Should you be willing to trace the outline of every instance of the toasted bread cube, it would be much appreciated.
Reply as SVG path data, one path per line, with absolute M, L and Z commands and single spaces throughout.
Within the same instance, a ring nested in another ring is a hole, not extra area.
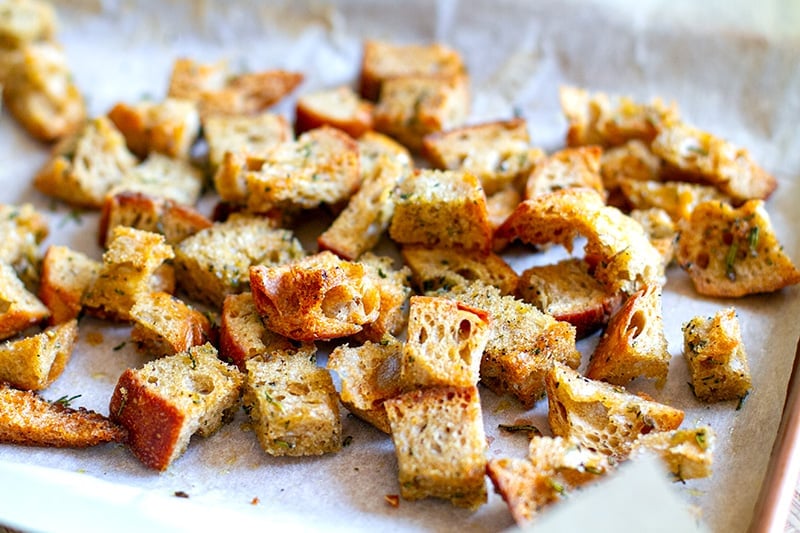
M 490 323 L 491 335 L 487 343 L 480 367 L 480 381 L 497 394 L 512 394 L 527 408 L 531 408 L 545 393 L 544 379 L 546 374 L 554 362 L 561 362 L 576 368 L 580 363 L 580 353 L 575 346 L 575 328 L 568 323 L 558 321 L 534 307 L 510 296 L 503 296 L 498 289 L 479 282 L 473 282 L 466 285 L 459 285 L 446 292 L 434 293 L 440 296 L 456 299 L 470 306 L 487 311 L 491 319 Z
M 103 248 L 112 235 L 115 228 L 119 226 L 126 226 L 146 231 L 163 234 L 167 243 L 174 246 L 190 236 L 213 225 L 210 220 L 190 206 L 157 196 L 152 196 L 139 192 L 122 192 L 117 194 L 107 196 L 102 207 L 99 225 L 99 243 Z
M 110 442 L 124 442 L 127 437 L 126 430 L 99 414 L 82 408 L 72 409 L 58 401 L 52 403 L 47 401 L 34 392 L 17 390 L 6 384 L 0 384 L 0 442 L 18 445 L 66 448 L 83 448 Z
M 478 389 L 473 386 L 464 388 L 454 387 L 438 387 L 417 390 L 405 393 L 384 402 L 389 420 L 399 468 L 398 478 L 401 496 L 409 501 L 429 497 L 446 499 L 458 507 L 476 509 L 488 499 L 484 480 L 486 463 L 486 444 Z
M 153 151 L 170 157 L 185 160 L 189 158 L 191 146 L 198 137 L 200 130 L 200 120 L 196 105 L 192 101 L 173 98 L 168 98 L 160 102 L 156 102 L 145 100 L 132 105 L 118 102 L 109 112 L 108 116 L 125 138 L 129 150 L 140 158 L 144 158 Z
M 697 398 L 706 402 L 713 402 L 744 398 L 751 388 L 751 376 L 738 320 L 734 308 L 726 308 L 718 312 L 712 317 L 695 317 L 682 326 L 684 341 L 683 354 L 688 366 L 694 393 Z
M 426 296 L 412 296 L 410 300 L 408 332 L 401 360 L 401 377 L 407 388 L 442 386 L 467 387 L 477 384 L 482 355 L 490 334 L 488 313 L 448 299 Z
M 675 476 L 676 480 L 683 481 L 690 479 L 709 477 L 712 473 L 713 453 L 717 435 L 709 425 L 692 429 L 675 430 L 663 432 L 654 432 L 639 436 L 635 443 L 631 452 L 631 458 L 642 454 L 653 453 L 659 456 L 670 472 Z
M 201 192 L 203 184 L 203 176 L 201 171 L 191 165 L 188 161 L 170 158 L 159 153 L 152 153 L 144 161 L 126 171 L 120 182 L 109 189 L 108 195 L 113 196 L 123 192 L 136 192 L 173 201 L 181 204 L 190 205 L 196 204 Z
M 162 292 L 154 292 L 140 295 L 131 309 L 130 314 L 134 324 L 131 333 L 131 338 L 136 344 L 138 349 L 149 355 L 158 357 L 187 351 L 191 347 L 206 344 L 211 336 L 211 323 L 206 316 L 168 293 Z
M 610 192 L 615 191 L 619 188 L 621 180 L 642 181 L 658 181 L 660 178 L 662 163 L 661 159 L 650 151 L 649 145 L 639 140 L 634 139 L 623 144 L 603 151 L 600 162 L 600 172 L 604 188 Z
M 621 192 L 625 199 L 628 206 L 634 209 L 661 208 L 669 214 L 673 221 L 677 221 L 688 218 L 696 206 L 705 201 L 718 201 L 729 202 L 730 198 L 715 188 L 710 186 L 692 183 L 669 181 L 662 182 L 644 181 L 637 181 L 622 179 L 619 183 Z
M 8 341 L 0 345 L 0 382 L 5 382 L 16 388 L 28 390 L 42 390 L 46 388 L 60 376 L 71 356 L 78 334 L 77 321 L 73 320 L 51 327 L 36 335 Z
M 352 338 L 357 341 L 362 342 L 368 341 L 380 342 L 386 338 L 399 335 L 405 326 L 407 320 L 406 303 L 411 293 L 409 281 L 410 271 L 406 265 L 396 270 L 393 265 L 393 258 L 386 256 L 378 256 L 368 252 L 361 256 L 359 261 L 364 267 L 367 275 L 371 277 L 377 285 L 380 296 L 380 304 L 378 316 L 374 321 L 364 324 L 362 330 Z
M 516 187 L 510 185 L 486 197 L 487 209 L 491 229 L 494 233 L 506 220 L 514 211 L 522 200 L 522 196 Z
M 523 182 L 538 160 L 546 155 L 540 149 L 531 147 L 526 121 L 522 119 L 511 120 L 491 122 L 457 128 L 428 135 L 423 139 L 422 154 L 436 168 L 447 170 L 462 170 L 473 174 L 479 178 L 487 194 L 492 194 L 511 184 L 519 184 Z
M 130 311 L 140 295 L 151 292 L 157 284 L 153 279 L 156 272 L 165 261 L 174 257 L 172 247 L 166 244 L 162 235 L 122 226 L 115 229 L 107 250 L 103 255 L 103 263 L 97 276 L 86 290 L 83 296 L 82 303 L 89 311 L 100 316 L 121 320 L 131 320 Z
M 422 292 L 426 292 L 440 289 L 447 290 L 451 287 L 475 280 L 497 287 L 503 295 L 515 293 L 519 277 L 502 257 L 491 253 L 487 255 L 450 248 L 427 248 L 419 246 L 405 246 L 401 251 L 404 260 L 411 270 L 415 286 Z
M 409 169 L 413 169 L 414 163 L 411 155 L 408 149 L 386 135 L 373 131 L 368 131 L 357 139 L 359 154 L 360 171 L 363 182 L 374 178 L 381 171 L 386 157 L 398 164 Z
M 209 117 L 203 121 L 203 133 L 208 144 L 209 160 L 212 169 L 216 169 L 221 165 L 226 152 L 250 154 L 254 155 L 266 152 L 274 146 L 280 143 L 287 142 L 293 139 L 292 130 L 286 118 L 281 115 L 267 112 L 255 115 L 239 116 L 215 116 Z
M 629 454 L 636 439 L 641 435 L 656 431 L 669 431 L 677 428 L 685 418 L 683 411 L 627 392 L 624 388 L 586 378 L 568 367 L 556 362 L 547 374 L 545 379 L 548 401 L 548 418 L 553 435 L 575 439 L 587 448 L 603 453 L 616 459 L 622 459 Z
M 362 96 L 369 100 L 377 100 L 381 93 L 382 83 L 388 79 L 412 76 L 424 76 L 448 78 L 463 75 L 466 71 L 463 60 L 457 51 L 438 43 L 426 45 L 415 44 L 409 45 L 401 45 L 375 40 L 368 40 L 364 42 L 359 81 L 359 89 Z
M 703 295 L 721 297 L 738 297 L 751 294 L 777 291 L 784 287 L 800 282 L 800 272 L 784 252 L 773 231 L 771 221 L 762 201 L 752 199 L 737 209 L 718 201 L 703 202 L 693 210 L 689 219 L 678 222 L 679 235 L 677 261 L 688 273 L 696 291 Z
M 659 99 L 655 99 L 649 104 L 638 103 L 627 97 L 612 97 L 600 92 L 591 94 L 583 89 L 565 86 L 558 89 L 562 110 L 568 122 L 568 130 L 566 139 L 568 146 L 599 145 L 604 147 L 619 146 L 630 140 L 637 139 L 649 144 L 659 132 L 659 128 L 664 124 L 678 119 L 678 110 L 674 104 L 667 106 Z
M 41 281 L 38 296 L 51 312 L 50 325 L 59 324 L 78 317 L 82 308 L 82 299 L 85 292 L 94 282 L 101 268 L 101 263 L 91 259 L 86 255 L 63 246 L 51 245 L 46 251 L 42 264 Z
M 21 51 L 21 58 L 14 65 L 5 77 L 3 91 L 3 101 L 16 120 L 34 137 L 42 141 L 51 142 L 65 137 L 80 129 L 86 118 L 86 110 L 83 98 L 72 79 L 64 53 L 58 45 L 48 42 L 28 44 Z
M 342 445 L 341 424 L 337 394 L 329 371 L 317 366 L 313 350 L 294 353 L 275 353 L 269 358 L 258 356 L 246 361 L 247 375 L 244 392 L 243 403 L 251 418 L 254 430 L 264 451 L 272 456 L 303 456 L 320 455 L 339 451 Z
M 654 207 L 645 209 L 633 209 L 628 215 L 639 223 L 642 227 L 648 236 L 652 245 L 662 257 L 662 262 L 665 268 L 674 261 L 677 251 L 677 245 L 678 237 L 677 226 L 667 212 L 663 209 Z
M 327 229 L 316 239 L 320 250 L 330 250 L 346 260 L 355 260 L 365 252 L 374 248 L 387 228 L 394 212 L 395 203 L 394 188 L 410 173 L 410 168 L 384 155 L 374 176 L 366 178 L 359 189 L 351 198 L 347 206 Z
M 518 293 L 520 298 L 560 321 L 565 321 L 576 327 L 576 339 L 584 338 L 606 324 L 611 316 L 621 303 L 621 293 L 611 293 L 590 274 L 588 266 L 584 260 L 576 258 L 568 258 L 553 264 L 532 267 L 523 271 L 519 278 Z
M 536 161 L 533 169 L 527 179 L 525 190 L 525 200 L 547 193 L 563 189 L 582 187 L 593 189 L 605 198 L 606 192 L 599 173 L 602 150 L 599 146 L 584 146 L 586 147 L 567 148 Z
M 298 343 L 266 328 L 258 312 L 250 292 L 245 292 L 240 294 L 231 294 L 225 297 L 222 308 L 220 331 L 220 357 L 224 360 L 231 362 L 244 372 L 246 371 L 246 361 L 255 356 L 262 356 L 269 358 L 275 351 L 290 352 L 295 349 L 299 351 L 312 349 L 314 345 Z
M 258 265 L 250 267 L 250 284 L 255 304 L 269 329 L 292 339 L 303 341 L 327 340 L 352 335 L 361 331 L 364 325 L 376 320 L 380 311 L 380 291 L 375 280 L 367 274 L 365 265 L 341 260 L 330 252 L 321 252 L 287 264 L 272 266 Z
M 107 117 L 101 116 L 90 121 L 80 130 L 57 145 L 52 158 L 37 174 L 34 179 L 34 186 L 43 193 L 80 207 L 100 208 L 107 193 L 116 185 L 121 182 L 126 172 L 136 164 L 136 159 L 127 149 L 124 138 Z
M 28 327 L 39 323 L 47 319 L 51 314 L 47 307 L 33 294 L 28 291 L 11 266 L 0 261 L 0 340 L 4 340 L 21 332 Z
M 295 130 L 297 134 L 325 125 L 340 129 L 352 137 L 357 138 L 367 131 L 372 130 L 372 104 L 359 98 L 347 85 L 335 88 L 316 91 L 300 96 L 297 101 L 296 108 Z
M 249 268 L 253 265 L 280 265 L 304 256 L 303 247 L 290 230 L 275 228 L 273 222 L 265 218 L 236 214 L 224 222 L 216 223 L 184 240 L 177 246 L 175 264 L 179 277 L 180 286 L 191 298 L 220 307 L 226 295 L 243 292 L 248 289 L 250 279 Z
M 405 179 L 397 188 L 395 211 L 389 230 L 390 237 L 396 242 L 403 245 L 414 244 L 431 247 L 453 248 L 457 247 L 486 254 L 491 251 L 492 241 L 485 196 L 477 178 L 470 174 L 458 171 L 421 170 Z
M 38 246 L 48 234 L 48 226 L 46 218 L 30 204 L 24 204 L 19 206 L 0 204 L 0 233 L 3 237 L 0 243 L 0 261 L 12 265 L 20 277 L 25 281 L 38 279 L 39 255 Z
M 654 153 L 664 159 L 667 165 L 666 171 L 670 176 L 696 181 L 717 187 L 721 192 L 731 197 L 734 202 L 739 203 L 753 199 L 767 199 L 777 187 L 777 180 L 754 162 L 748 151 L 710 133 L 677 121 L 661 128 L 657 137 L 653 140 L 652 149 Z
M 56 14 L 51 4 L 36 0 L 7 0 L 0 8 L 0 47 L 16 48 L 30 42 L 51 40 L 54 36 L 56 31 Z
M 654 378 L 659 388 L 665 384 L 671 358 L 664 330 L 660 287 L 652 286 L 634 293 L 611 318 L 605 331 L 593 353 L 586 374 L 588 378 L 607 382 L 618 385 L 624 385 L 638 377 Z
M 383 404 L 387 400 L 396 396 L 405 390 L 405 386 L 401 378 L 400 369 L 403 344 L 395 339 L 387 338 L 378 343 L 368 341 L 357 347 L 352 347 L 346 344 L 337 346 L 329 355 L 327 368 L 336 372 L 341 382 L 340 401 L 350 412 L 387 434 L 391 432 L 387 414 Z
M 468 116 L 470 104 L 468 80 L 464 75 L 450 78 L 426 77 L 418 76 L 387 79 L 383 84 L 379 100 L 373 112 L 375 129 L 392 137 L 414 152 L 421 150 L 424 137 L 430 134 L 461 126 Z

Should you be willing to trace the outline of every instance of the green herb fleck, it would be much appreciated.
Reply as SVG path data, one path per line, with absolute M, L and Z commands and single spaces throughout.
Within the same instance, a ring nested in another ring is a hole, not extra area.
M 191 362 L 191 367 L 192 369 L 196 369 L 197 367 L 197 362 L 192 352 L 191 351 L 187 352 Z
M 126 341 L 122 341 L 122 342 L 112 348 L 113 351 L 118 351 L 125 347 L 126 343 Z
M 695 434 L 695 439 L 698 445 L 702 450 L 706 450 L 707 446 L 706 435 L 704 431 L 700 431 Z
M 691 152 L 701 156 L 708 156 L 709 154 L 708 150 L 700 146 L 689 146 L 687 149 Z
M 730 247 L 726 255 L 725 259 L 726 277 L 731 281 L 736 281 L 736 275 L 734 265 L 738 252 L 738 243 L 734 242 Z
M 353 436 L 349 435 L 344 438 L 343 443 L 342 442 L 343 447 L 347 447 L 352 444 L 353 440 Z
M 566 495 L 566 489 L 563 484 L 562 484 L 558 481 L 552 478 L 548 478 L 548 482 L 553 490 L 555 491 L 559 494 L 563 496 Z
M 741 410 L 745 401 L 749 395 L 751 391 L 746 391 L 745 394 L 740 397 L 739 398 L 738 403 L 736 409 L 737 411 Z
M 542 436 L 542 432 L 535 426 L 531 424 L 521 424 L 513 425 L 499 424 L 498 428 L 509 433 L 524 432 L 532 433 L 537 436 Z
M 61 397 L 54 402 L 55 404 L 59 404 L 65 407 L 69 407 L 71 402 L 76 399 L 82 396 L 79 394 L 77 395 L 71 396 L 65 395 Z
M 265 389 L 264 394 L 265 398 L 269 403 L 274 405 L 277 409 L 282 411 L 282 406 L 280 402 L 272 398 L 270 394 Z
M 748 233 L 748 243 L 750 254 L 754 257 L 757 253 L 757 248 L 759 240 L 759 226 L 753 226 Z

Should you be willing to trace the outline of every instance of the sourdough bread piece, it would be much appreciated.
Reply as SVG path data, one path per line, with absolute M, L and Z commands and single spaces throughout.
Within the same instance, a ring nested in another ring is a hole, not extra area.
M 57 25 L 57 19 L 55 11 L 51 4 L 36 0 L 11 0 L 4 2 L 0 12 L 0 47 L 7 48 L 17 48 L 29 43 L 39 41 L 51 41 L 55 36 Z
M 626 180 L 643 182 L 650 181 L 659 181 L 661 177 L 662 160 L 650 150 L 649 145 L 637 139 L 633 139 L 621 145 L 604 150 L 600 160 L 600 173 L 604 187 L 612 195 L 619 189 L 621 181 Z
M 671 181 L 656 182 L 652 181 L 636 181 L 622 178 L 619 183 L 620 190 L 626 201 L 626 205 L 633 209 L 661 208 L 666 211 L 675 222 L 689 217 L 696 206 L 703 202 L 712 200 L 726 202 L 730 202 L 730 197 L 711 186 L 694 183 Z
M 372 110 L 373 106 L 370 102 L 363 100 L 347 85 L 334 88 L 320 90 L 302 95 L 297 100 L 295 117 L 295 133 L 300 134 L 306 131 L 326 125 L 340 129 L 352 137 L 357 138 L 367 131 L 372 130 L 373 125 Z
M 582 187 L 592 189 L 605 198 L 606 192 L 599 172 L 602 150 L 599 146 L 584 146 L 572 148 L 566 148 L 538 160 L 527 178 L 525 186 L 525 200 L 547 193 L 565 189 Z
M 641 455 L 650 453 L 659 457 L 677 481 L 708 477 L 712 475 L 713 456 L 716 440 L 716 434 L 710 426 L 703 426 L 692 429 L 652 432 L 638 437 L 629 456 L 634 459 Z
M 11 265 L 23 281 L 27 282 L 39 280 L 39 244 L 47 237 L 49 230 L 46 218 L 30 204 L 17 205 L 0 204 L 0 233 L 3 237 L 0 243 L 0 261 Z
M 409 304 L 409 319 L 406 342 L 403 347 L 400 370 L 403 383 L 408 389 L 441 386 L 466 387 L 477 385 L 482 356 L 491 332 L 488 312 L 464 305 L 457 301 L 438 297 L 424 296 L 411 296 Z
M 737 204 L 753 199 L 767 199 L 777 187 L 777 180 L 755 162 L 747 150 L 715 136 L 710 133 L 678 121 L 674 121 L 660 128 L 658 136 L 653 140 L 652 147 L 653 152 L 665 160 L 667 175 L 680 179 L 696 181 L 714 186 L 727 195 Z
M 678 242 L 678 235 L 677 226 L 668 213 L 663 209 L 654 207 L 645 209 L 633 209 L 628 215 L 635 220 L 641 225 L 654 247 L 662 257 L 662 263 L 665 269 L 672 264 L 676 257 Z
M 196 104 L 189 100 L 167 98 L 160 102 L 144 100 L 132 105 L 120 102 L 109 111 L 108 116 L 125 138 L 129 150 L 143 160 L 153 151 L 172 158 L 188 160 L 190 155 L 190 149 L 200 133 L 200 119 Z
M 340 401 L 351 413 L 387 434 L 391 433 L 388 416 L 383 405 L 385 401 L 398 395 L 406 390 L 400 372 L 401 359 L 403 351 L 403 343 L 396 339 L 388 337 L 377 343 L 369 341 L 360 346 L 339 345 L 329 354 L 327 368 L 336 372 L 341 381 Z
M 205 118 L 203 122 L 203 131 L 204 137 L 208 144 L 208 156 L 211 167 L 214 171 L 221 165 L 226 152 L 256 155 L 267 151 L 277 144 L 293 140 L 292 130 L 286 118 L 281 115 L 266 112 L 254 115 L 238 116 L 214 116 Z
M 522 194 L 518 191 L 516 187 L 510 185 L 488 196 L 486 201 L 489 221 L 493 234 L 499 228 L 514 211 L 522 200 Z
M 97 413 L 81 408 L 73 409 L 58 401 L 52 403 L 47 401 L 34 392 L 17 390 L 6 384 L 0 384 L 0 443 L 20 445 L 65 448 L 84 448 L 111 442 L 126 442 L 127 433 L 125 429 Z
M 463 125 L 469 115 L 470 101 L 469 81 L 465 75 L 447 78 L 420 76 L 390 78 L 383 82 L 380 97 L 373 113 L 375 130 L 392 137 L 412 151 L 417 153 L 422 147 L 424 137 L 430 134 L 451 129 Z
M 486 346 L 480 366 L 480 381 L 497 394 L 512 394 L 527 408 L 531 407 L 545 394 L 544 378 L 554 362 L 561 362 L 576 368 L 580 363 L 580 353 L 575 346 L 575 328 L 568 323 L 558 321 L 534 307 L 510 296 L 503 296 L 498 289 L 478 282 L 453 287 L 450 291 L 441 291 L 432 294 L 455 299 L 475 308 L 482 309 L 489 313 L 491 334 Z
M 131 339 L 140 351 L 155 357 L 184 352 L 195 346 L 203 345 L 210 340 L 212 332 L 211 323 L 205 315 L 168 293 L 162 292 L 151 292 L 139 296 L 130 311 L 130 315 L 134 323 L 131 333 Z
M 460 247 L 466 250 L 487 254 L 491 251 L 492 241 L 485 196 L 478 179 L 471 174 L 458 171 L 442 171 L 425 169 L 417 172 L 400 183 L 395 192 L 396 198 L 395 210 L 389 229 L 389 235 L 397 244 L 450 248 Z
M 276 352 L 269 358 L 255 357 L 246 361 L 247 375 L 244 390 L 243 404 L 252 421 L 253 428 L 264 451 L 272 456 L 310 456 L 338 452 L 342 446 L 341 423 L 338 399 L 330 373 L 316 365 L 315 349 L 293 353 Z
M 409 169 L 414 169 L 414 162 L 408 149 L 386 135 L 373 131 L 369 131 L 360 136 L 357 140 L 359 155 L 360 171 L 363 183 L 375 177 L 379 173 L 384 162 L 384 157 L 387 157 L 397 163 Z
M 112 235 L 115 228 L 119 226 L 126 226 L 150 232 L 163 234 L 167 243 L 174 246 L 190 236 L 213 225 L 210 220 L 192 207 L 158 196 L 153 196 L 139 192 L 123 192 L 105 197 L 99 223 L 99 244 L 103 248 Z
M 694 394 L 699 399 L 706 402 L 713 402 L 744 398 L 752 388 L 751 377 L 738 319 L 734 308 L 727 308 L 719 311 L 712 317 L 694 317 L 682 326 L 684 342 L 683 354 L 688 366 Z
M 28 291 L 11 266 L 0 261 L 0 340 L 7 339 L 20 333 L 28 327 L 40 323 L 49 318 L 51 314 L 47 307 L 33 294 Z
M 284 265 L 270 266 L 258 265 L 250 268 L 250 284 L 255 304 L 267 327 L 280 334 L 298 341 L 328 340 L 348 336 L 360 332 L 365 324 L 376 321 L 380 312 L 380 291 L 374 279 L 368 275 L 365 265 L 341 260 L 331 252 L 321 252 Z
M 527 124 L 524 119 L 515 118 L 510 120 L 491 122 L 457 128 L 428 135 L 423 139 L 422 154 L 436 168 L 444 170 L 462 170 L 477 176 L 488 196 L 510 185 L 521 185 L 527 177 L 538 160 L 546 156 L 540 149 L 531 147 Z
M 553 435 L 568 438 L 573 438 L 586 447 L 617 459 L 624 459 L 630 452 L 636 439 L 641 435 L 656 431 L 669 431 L 677 428 L 685 418 L 683 411 L 627 392 L 624 388 L 584 377 L 574 370 L 559 363 L 554 363 L 545 378 L 548 400 L 548 418 Z
M 503 258 L 493 253 L 487 255 L 450 248 L 428 248 L 412 245 L 403 247 L 401 251 L 405 263 L 410 267 L 414 284 L 422 293 L 439 289 L 447 290 L 451 287 L 477 280 L 489 285 L 497 287 L 503 295 L 514 294 L 517 288 L 519 277 Z
M 57 198 L 75 206 L 95 209 L 101 207 L 106 195 L 113 187 L 121 182 L 126 172 L 136 164 L 136 159 L 127 149 L 124 138 L 107 117 L 101 116 L 87 122 L 82 128 L 63 140 L 55 147 L 51 158 L 36 175 L 34 179 L 34 186 L 42 193 Z
M 5 382 L 15 388 L 29 390 L 42 390 L 46 388 L 60 376 L 71 356 L 78 335 L 77 320 L 71 320 L 58 325 L 53 326 L 38 334 L 5 342 L 0 345 L 0 382 Z
M 250 279 L 249 268 L 253 265 L 280 265 L 302 257 L 305 253 L 300 243 L 290 230 L 276 228 L 271 220 L 256 216 L 233 214 L 227 221 L 215 223 L 210 227 L 200 231 L 182 241 L 175 249 L 176 255 L 175 264 L 180 286 L 192 299 L 220 307 L 226 295 L 243 292 L 248 289 Z
M 381 93 L 382 83 L 388 79 L 422 75 L 433 77 L 451 78 L 465 74 L 466 68 L 460 54 L 455 50 L 439 43 L 402 45 L 375 40 L 365 40 L 363 47 L 363 53 L 359 79 L 359 89 L 361 96 L 369 100 L 377 100 Z
M 390 424 L 399 469 L 398 478 L 401 496 L 409 501 L 428 497 L 434 497 L 449 500 L 453 505 L 475 510 L 487 500 L 485 481 L 486 455 L 487 446 L 485 437 L 478 390 L 475 386 L 466 388 L 448 387 L 438 387 L 417 390 L 405 393 L 384 402 Z
M 32 136 L 41 141 L 50 142 L 63 138 L 78 130 L 86 119 L 86 107 L 83 97 L 74 82 L 68 66 L 66 56 L 60 46 L 51 42 L 39 42 L 28 44 L 21 48 L 21 57 L 4 77 L 3 94 L 3 102 L 12 115 Z
M 370 276 L 377 286 L 380 296 L 380 303 L 378 316 L 374 321 L 364 324 L 361 331 L 353 336 L 353 340 L 360 342 L 372 341 L 381 343 L 385 338 L 399 336 L 407 323 L 407 308 L 406 303 L 412 291 L 410 285 L 409 280 L 411 273 L 407 265 L 395 270 L 393 258 L 386 256 L 379 256 L 368 252 L 361 256 L 359 263 L 364 266 L 366 275 Z
M 47 250 L 42 262 L 42 268 L 41 279 L 38 296 L 51 312 L 49 323 L 53 325 L 63 323 L 78 317 L 83 307 L 82 302 L 83 296 L 86 291 L 94 282 L 102 266 L 100 262 L 93 260 L 81 252 L 72 250 L 65 246 L 51 245 Z
M 541 311 L 553 316 L 556 320 L 568 322 L 574 326 L 576 339 L 584 338 L 608 323 L 609 319 L 621 303 L 622 297 L 621 293 L 611 293 L 590 274 L 588 264 L 584 260 L 577 258 L 568 258 L 553 264 L 530 267 L 520 274 L 517 295 L 524 301 L 535 306 Z
M 237 406 L 244 377 L 236 368 L 219 360 L 214 346 L 206 344 L 181 353 L 154 360 L 137 369 L 129 368 L 120 376 L 110 401 L 109 418 L 127 429 L 129 437 L 127 443 L 132 453 L 147 467 L 163 471 L 187 449 L 191 436 L 196 433 L 207 438 L 220 428 L 226 415 Z
M 612 316 L 604 333 L 592 354 L 586 373 L 586 377 L 623 386 L 637 377 L 655 378 L 657 387 L 662 387 L 666 382 L 671 356 L 664 331 L 661 290 L 657 285 L 639 291 L 628 297 L 620 309 Z
M 695 289 L 699 294 L 718 297 L 739 297 L 751 294 L 777 291 L 784 287 L 800 283 L 800 272 L 784 252 L 773 231 L 771 221 L 762 201 L 752 199 L 736 209 L 725 203 L 712 201 L 702 203 L 693 210 L 689 219 L 678 223 L 679 235 L 677 261 L 688 273 Z
M 124 192 L 142 193 L 155 197 L 159 197 L 189 206 L 196 204 L 200 196 L 203 184 L 203 176 L 202 171 L 194 167 L 186 160 L 174 159 L 159 153 L 152 153 L 142 162 L 125 172 L 120 182 L 110 188 L 107 194 L 111 196 Z

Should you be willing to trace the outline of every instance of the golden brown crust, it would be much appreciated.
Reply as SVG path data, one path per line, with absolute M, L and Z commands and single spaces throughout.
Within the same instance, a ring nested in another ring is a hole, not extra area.
M 101 263 L 93 260 L 81 253 L 62 246 L 51 245 L 47 250 L 43 259 L 38 296 L 51 312 L 50 325 L 62 323 L 77 317 L 82 309 L 82 298 L 85 291 L 94 281 L 101 267 Z
M 6 382 L 16 388 L 30 390 L 41 390 L 46 388 L 60 376 L 71 356 L 78 334 L 77 321 L 73 320 L 51 327 L 36 335 L 8 341 L 0 345 L 0 382 Z
M 142 101 L 134 105 L 119 102 L 109 111 L 108 116 L 125 138 L 129 149 L 140 158 L 144 158 L 152 151 L 158 152 L 173 158 L 188 159 L 191 146 L 199 134 L 200 122 L 198 111 L 193 101 L 168 98 L 161 102 Z
M 50 317 L 50 312 L 40 300 L 26 289 L 22 281 L 17 277 L 16 273 L 10 265 L 0 262 L 0 341 L 9 338 L 21 332 L 28 327 L 42 322 Z
M 606 192 L 600 174 L 600 162 L 602 151 L 601 147 L 595 145 L 570 148 L 566 148 L 536 161 L 525 185 L 525 199 L 533 198 L 539 195 L 563 189 L 582 187 L 592 189 L 605 198 Z
M 400 335 L 407 322 L 407 310 L 406 303 L 412 291 L 409 284 L 410 270 L 405 266 L 399 269 L 393 268 L 394 260 L 387 256 L 377 256 L 368 252 L 361 256 L 359 261 L 365 268 L 366 274 L 372 277 L 378 288 L 380 295 L 380 304 L 378 316 L 374 321 L 364 325 L 362 330 L 353 337 L 353 341 L 362 342 L 368 341 L 381 342 L 386 338 Z
M 296 106 L 295 133 L 297 134 L 326 125 L 340 129 L 352 137 L 357 138 L 373 128 L 372 110 L 373 106 L 370 102 L 362 100 L 347 85 L 337 88 L 318 91 L 302 95 L 298 98 Z
M 130 314 L 134 324 L 131 333 L 131 340 L 136 343 L 138 349 L 152 356 L 158 357 L 188 351 L 190 347 L 202 345 L 209 341 L 212 335 L 211 323 L 206 316 L 168 293 L 162 292 L 153 292 L 140 295 L 131 309 Z

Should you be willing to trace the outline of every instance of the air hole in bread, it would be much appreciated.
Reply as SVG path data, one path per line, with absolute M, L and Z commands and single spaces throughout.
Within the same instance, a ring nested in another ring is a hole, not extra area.
M 423 328 L 420 329 L 418 337 L 418 342 L 421 344 L 425 343 L 428 337 L 427 329 L 423 327 Z
M 7 313 L 11 306 L 11 302 L 7 300 L 0 298 L 0 313 Z
M 154 376 L 151 376 L 147 378 L 147 382 L 150 384 L 157 384 L 159 380 L 158 381 L 158 377 Z
M 465 268 L 461 268 L 456 271 L 457 274 L 470 281 L 474 281 L 480 278 L 472 269 Z
M 646 323 L 646 316 L 645 312 L 641 310 L 636 310 L 631 317 L 628 325 L 627 330 L 632 332 L 632 339 L 636 339 L 644 330 Z
M 710 260 L 708 253 L 704 252 L 700 252 L 696 258 L 695 263 L 699 268 L 704 269 L 708 267 Z
M 192 381 L 193 389 L 198 393 L 203 395 L 207 395 L 214 391 L 214 382 L 212 378 L 208 376 L 202 375 L 192 375 Z
M 295 396 L 307 396 L 310 392 L 308 385 L 302 383 L 294 382 L 288 384 L 286 388 L 289 393 Z
M 361 306 L 361 300 L 353 295 L 349 289 L 345 286 L 340 285 L 334 287 L 325 294 L 321 307 L 323 312 L 326 317 L 341 321 L 346 321 L 356 313 Z

